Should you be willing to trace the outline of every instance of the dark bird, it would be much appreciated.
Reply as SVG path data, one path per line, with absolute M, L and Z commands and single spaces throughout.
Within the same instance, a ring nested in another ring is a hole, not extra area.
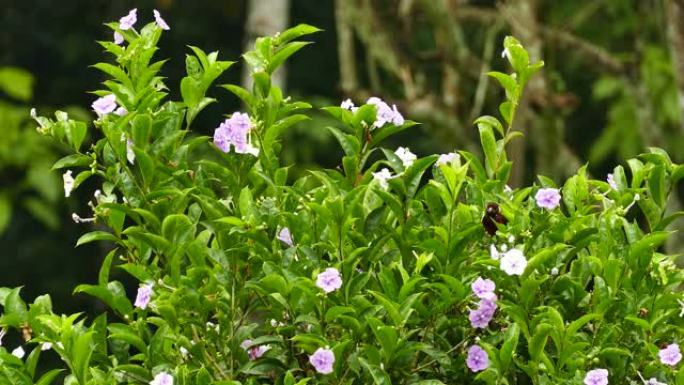
M 508 222 L 507 218 L 501 213 L 499 205 L 495 203 L 488 203 L 484 215 L 482 219 L 482 224 L 485 230 L 490 236 L 494 236 L 497 230 L 497 223 L 506 225 Z

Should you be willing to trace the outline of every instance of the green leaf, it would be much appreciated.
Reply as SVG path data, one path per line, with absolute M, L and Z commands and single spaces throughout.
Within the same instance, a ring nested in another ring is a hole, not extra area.
M 297 26 L 293 27 L 281 32 L 276 35 L 276 45 L 281 45 L 305 35 L 307 35 L 322 31 L 322 29 L 306 24 L 298 24 Z
M 532 360 L 538 361 L 545 348 L 548 336 L 554 329 L 552 325 L 545 323 L 541 323 L 543 324 L 538 325 L 534 332 L 530 341 L 529 342 L 528 350 Z
M 295 42 L 289 43 L 283 46 L 272 56 L 268 64 L 267 71 L 270 75 L 274 72 L 282 65 L 285 60 L 302 48 L 311 42 L 299 42 Z
M 512 323 L 508 329 L 504 338 L 504 342 L 499 353 L 500 369 L 502 373 L 505 373 L 508 369 L 512 360 L 517 347 L 520 332 L 520 328 L 517 323 Z
M 105 241 L 116 242 L 120 239 L 113 234 L 103 231 L 95 231 L 84 234 L 80 237 L 75 245 L 77 246 L 96 241 Z
M 496 142 L 491 124 L 485 123 L 479 123 L 478 126 L 482 146 L 485 156 L 485 163 L 487 174 L 490 179 L 493 179 L 498 166 L 498 156 L 496 148 Z
M 15 67 L 5 66 L 0 68 L 0 90 L 1 90 L 11 97 L 21 101 L 27 102 L 32 98 L 34 78 L 30 73 L 22 69 Z
M 64 371 L 64 369 L 54 369 L 49 371 L 42 375 L 35 385 L 51 385 L 60 373 Z

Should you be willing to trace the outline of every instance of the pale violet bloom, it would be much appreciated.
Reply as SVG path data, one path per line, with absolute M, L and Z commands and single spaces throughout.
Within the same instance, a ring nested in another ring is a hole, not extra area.
M 124 41 L 124 37 L 119 32 L 115 31 L 113 34 L 114 42 L 117 45 L 121 45 Z
M 478 372 L 484 370 L 488 368 L 490 364 L 487 353 L 478 345 L 471 345 L 468 350 L 468 355 L 466 360 L 466 364 L 470 370 L 474 372 Z
M 617 183 L 616 183 L 614 178 L 614 174 L 610 173 L 606 175 L 608 176 L 607 177 L 606 180 L 610 187 L 614 190 L 618 190 L 618 188 Z
M 506 274 L 511 275 L 522 275 L 524 272 L 527 265 L 527 260 L 522 251 L 518 249 L 514 248 L 504 253 L 500 260 L 500 267 Z
M 114 115 L 115 114 L 119 116 L 123 116 L 127 114 L 128 112 L 126 108 L 122 106 L 120 106 L 114 111 Z
M 583 383 L 586 385 L 608 385 L 608 374 L 609 374 L 607 370 L 602 368 L 591 370 L 586 373 Z
M 126 30 L 130 29 L 134 26 L 137 21 L 137 8 L 133 8 L 135 9 L 130 10 L 128 14 L 120 19 L 119 22 L 119 28 L 122 30 Z
M 335 356 L 333 351 L 329 349 L 325 348 L 318 348 L 309 358 L 309 362 L 313 365 L 317 372 L 323 374 L 329 374 L 333 372 L 333 365 L 335 361 Z
M 153 12 L 156 24 L 162 29 L 165 30 L 170 30 L 169 26 L 161 16 L 158 10 L 154 9 Z
M 14 356 L 20 359 L 21 359 L 25 356 L 25 352 L 23 348 L 20 346 L 16 348 L 10 353 Z
M 253 341 L 249 339 L 245 339 L 240 345 L 240 347 L 247 351 L 249 360 L 253 361 L 263 356 L 267 351 L 271 349 L 270 345 L 265 345 L 250 347 Z
M 547 209 L 551 210 L 555 209 L 559 205 L 561 198 L 559 190 L 555 188 L 542 188 L 537 191 L 535 198 L 538 207 Z
M 316 286 L 322 289 L 326 293 L 330 293 L 342 287 L 342 279 L 339 272 L 336 268 L 327 268 L 326 270 L 318 274 L 316 282 Z
M 237 154 L 250 154 L 258 157 L 259 149 L 253 146 L 250 140 L 249 133 L 253 126 L 251 121 L 249 115 L 245 113 L 236 112 L 228 119 L 227 119 L 216 128 L 214 134 L 214 143 L 222 152 L 229 153 L 232 147 Z
M 440 155 L 436 162 L 436 165 L 445 165 L 454 164 L 454 163 L 459 161 L 461 156 L 457 153 L 453 152 L 449 153 Z
M 493 280 L 487 279 L 483 279 L 482 277 L 478 277 L 471 285 L 471 288 L 473 292 L 478 298 L 487 299 L 491 301 L 496 300 L 496 296 L 494 292 L 496 285 Z
M 279 232 L 277 235 L 278 240 L 279 240 L 283 242 L 289 246 L 293 246 L 293 241 L 289 228 L 285 227 L 283 227 Z
M 75 180 L 74 179 L 72 175 L 72 171 L 71 170 L 67 170 L 63 175 L 63 179 L 64 191 L 65 197 L 70 197 L 70 195 L 74 187 Z
M 40 345 L 41 351 L 46 351 L 51 349 L 53 345 L 52 343 L 48 342 L 45 342 Z
M 395 151 L 395 155 L 400 158 L 404 167 L 406 168 L 410 167 L 417 158 L 417 156 L 411 152 L 409 148 L 404 147 L 400 147 Z
M 173 385 L 174 381 L 173 376 L 165 372 L 160 372 L 162 373 L 157 374 L 151 382 L 149 382 L 149 385 Z
M 133 149 L 134 144 L 132 140 L 128 139 L 127 138 L 126 149 L 126 155 L 127 159 L 130 164 L 134 164 L 135 158 L 135 153 Z
M 492 300 L 482 298 L 479 303 L 477 309 L 471 309 L 468 317 L 472 327 L 477 329 L 478 328 L 486 328 L 492 319 L 494 315 L 498 305 L 494 302 L 496 300 L 496 296 L 494 293 L 490 293 L 492 296 Z
M 376 172 L 372 173 L 373 177 L 374 180 L 378 182 L 378 183 L 382 189 L 387 190 L 388 188 L 388 180 L 392 178 L 393 176 L 390 171 L 386 168 L 384 168 L 378 172 Z
M 358 110 L 358 107 L 355 106 L 351 99 L 348 98 L 341 103 L 340 107 L 344 109 L 348 110 L 354 113 Z
M 395 104 L 391 107 L 386 103 L 377 97 L 371 97 L 367 100 L 366 104 L 374 105 L 376 108 L 376 119 L 373 125 L 374 128 L 379 128 L 389 123 L 399 126 L 403 125 L 405 121 L 402 115 L 398 111 Z
M 659 351 L 658 355 L 661 362 L 666 365 L 673 366 L 677 365 L 680 361 L 682 359 L 682 355 L 680 351 L 679 345 L 677 343 L 673 343 L 664 348 Z
M 146 309 L 151 299 L 153 292 L 153 284 L 144 284 L 138 289 L 136 299 L 134 305 L 142 310 Z
M 114 112 L 117 108 L 116 95 L 112 94 L 108 94 L 95 100 L 91 105 L 93 110 L 98 116 L 102 116 Z

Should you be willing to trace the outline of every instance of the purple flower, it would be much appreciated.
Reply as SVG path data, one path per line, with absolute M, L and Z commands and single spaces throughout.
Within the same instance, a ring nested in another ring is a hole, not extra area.
M 92 108 L 97 113 L 98 117 L 115 111 L 117 107 L 116 100 L 116 96 L 113 94 L 109 94 L 95 100 L 92 104 Z
M 451 164 L 455 161 L 460 159 L 460 155 L 454 152 L 450 153 L 444 154 L 441 154 L 436 162 L 436 165 L 446 165 Z
M 523 253 L 518 249 L 514 248 L 504 253 L 500 260 L 500 268 L 509 275 L 522 275 L 525 270 L 527 265 L 527 261 Z
M 680 360 L 682 359 L 682 355 L 680 351 L 679 344 L 673 343 L 662 349 L 658 353 L 660 361 L 664 364 L 668 365 L 673 366 L 677 365 Z
M 282 241 L 283 242 L 289 246 L 293 246 L 293 240 L 290 231 L 287 227 L 283 227 L 279 232 L 277 236 L 278 240 Z
M 154 377 L 153 381 L 149 382 L 149 385 L 173 385 L 174 381 L 173 377 L 169 374 L 165 372 L 161 372 Z
M 376 120 L 373 125 L 374 128 L 379 128 L 389 123 L 399 126 L 404 124 L 404 120 L 403 116 L 399 113 L 395 104 L 391 107 L 386 103 L 379 98 L 375 97 L 372 97 L 367 100 L 366 104 L 374 105 L 376 108 Z
M 133 8 L 135 9 L 130 10 L 128 14 L 120 19 L 119 22 L 119 28 L 122 30 L 127 30 L 132 28 L 137 21 L 137 8 Z
M 156 24 L 162 29 L 165 30 L 170 30 L 170 28 L 163 18 L 161 16 L 159 12 L 155 9 L 154 8 L 153 12 Z
M 326 270 L 317 275 L 316 286 L 328 293 L 332 292 L 338 289 L 342 286 L 342 280 L 339 271 L 335 268 L 327 268 Z
M 123 116 L 127 114 L 128 112 L 125 107 L 121 106 L 114 111 L 114 115 L 115 114 L 119 116 Z
M 608 173 L 607 176 L 606 180 L 610 187 L 614 190 L 618 190 L 618 187 L 616 182 L 615 181 L 614 176 L 612 173 Z
M 496 286 L 492 280 L 488 279 L 483 279 L 482 277 L 478 277 L 471 285 L 472 290 L 475 295 L 479 298 L 486 299 L 491 301 L 496 300 L 496 296 L 494 293 Z
M 396 151 L 394 152 L 397 157 L 399 157 L 402 162 L 403 166 L 406 168 L 410 167 L 417 158 L 416 155 L 411 152 L 409 148 L 405 147 L 398 147 Z
M 253 341 L 249 339 L 245 339 L 240 345 L 240 347 L 247 351 L 249 360 L 253 361 L 261 357 L 270 349 L 270 345 L 265 345 L 250 347 Z
M 214 142 L 218 148 L 225 152 L 230 152 L 232 146 L 237 154 L 251 154 L 258 157 L 259 149 L 250 144 L 249 136 L 249 132 L 252 128 L 252 124 L 249 116 L 245 113 L 235 112 L 230 118 L 225 120 L 215 131 L 214 136 Z
M 335 361 L 335 356 L 332 350 L 322 348 L 318 348 L 309 358 L 309 362 L 313 365 L 317 372 L 323 374 L 329 374 L 333 372 L 333 365 Z
M 583 381 L 585 385 L 608 385 L 608 370 L 600 368 L 588 371 Z
M 490 300 L 486 299 L 481 299 L 477 309 L 471 310 L 469 314 L 469 320 L 473 328 L 486 328 L 492 319 L 497 308 L 496 303 Z
M 150 301 L 151 297 L 153 293 L 153 284 L 145 284 L 138 289 L 136 299 L 134 305 L 139 308 L 146 309 Z
M 554 209 L 559 205 L 561 197 L 558 189 L 552 188 L 542 188 L 537 191 L 535 198 L 537 205 L 541 208 L 545 208 L 550 210 Z
M 357 108 L 352 101 L 348 98 L 341 103 L 340 107 L 344 109 L 346 109 L 354 113 L 358 110 L 358 106 Z
M 469 369 L 474 372 L 478 372 L 487 369 L 489 366 L 489 361 L 487 353 L 478 345 L 472 345 L 468 350 L 468 355 L 466 361 L 466 363 Z
M 119 32 L 115 31 L 113 35 L 114 41 L 115 44 L 120 45 L 124 42 L 124 38 Z

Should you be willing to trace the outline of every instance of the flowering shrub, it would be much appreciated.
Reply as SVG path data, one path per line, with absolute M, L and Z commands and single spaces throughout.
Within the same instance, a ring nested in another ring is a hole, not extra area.
M 93 142 L 85 148 L 86 126 L 67 118 L 36 117 L 41 132 L 69 145 L 75 152 L 54 164 L 64 170 L 67 194 L 91 177 L 103 183 L 93 199 L 92 220 L 109 228 L 84 234 L 77 244 L 104 240 L 114 245 L 103 262 L 96 282 L 78 286 L 74 291 L 93 295 L 111 310 L 93 319 L 53 313 L 48 295 L 25 305 L 18 288 L 0 290 L 2 329 L 23 336 L 22 347 L 0 347 L 0 377 L 5 383 L 46 385 L 65 369 L 65 384 L 381 384 L 561 384 L 684 383 L 679 346 L 682 338 L 680 310 L 682 274 L 658 248 L 670 234 L 664 229 L 682 213 L 666 214 L 668 193 L 684 175 L 684 170 L 658 148 L 629 161 L 629 177 L 620 165 L 607 181 L 589 179 L 584 166 L 561 186 L 542 176 L 534 186 L 511 190 L 506 184 L 512 167 L 504 149 L 519 133 L 510 129 L 525 83 L 543 64 L 530 63 L 525 49 L 511 36 L 504 40 L 504 54 L 514 73 L 490 73 L 505 88 L 506 100 L 499 106 L 503 122 L 489 115 L 477 120 L 485 161 L 466 151 L 419 157 L 403 146 L 395 151 L 379 147 L 384 139 L 415 124 L 403 118 L 398 108 L 374 97 L 357 107 L 351 100 L 324 109 L 340 122 L 328 129 L 345 151 L 338 169 L 314 170 L 294 181 L 278 158 L 281 132 L 303 120 L 310 104 L 284 97 L 269 76 L 290 56 L 307 44 L 297 39 L 318 30 L 305 24 L 260 40 L 244 57 L 255 82 L 251 91 L 231 84 L 221 86 L 241 99 L 246 108 L 217 123 L 213 138 L 191 134 L 193 119 L 214 99 L 206 95 L 214 81 L 232 64 L 193 46 L 186 60 L 187 76 L 180 82 L 181 101 L 169 101 L 161 61 L 152 61 L 158 39 L 170 26 L 155 12 L 155 21 L 136 31 L 137 9 L 108 26 L 116 33 L 115 42 L 100 42 L 115 62 L 94 65 L 110 77 L 96 93 Z M 44 349 L 60 356 L 65 366 L 38 376 L 36 366 Z M 140 281 L 136 295 L 109 275 L 114 268 Z

